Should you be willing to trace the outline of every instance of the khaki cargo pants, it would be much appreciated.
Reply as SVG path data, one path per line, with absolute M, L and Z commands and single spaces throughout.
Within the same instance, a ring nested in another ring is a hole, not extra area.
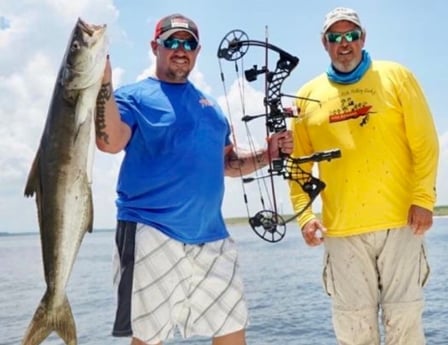
M 425 345 L 422 321 L 423 305 L 423 289 L 429 274 L 429 268 L 423 236 L 415 236 L 409 227 L 385 230 L 361 235 L 341 238 L 325 237 L 325 248 L 323 280 L 325 290 L 332 299 L 333 326 L 339 345 L 380 345 L 379 316 L 381 315 L 386 345 Z

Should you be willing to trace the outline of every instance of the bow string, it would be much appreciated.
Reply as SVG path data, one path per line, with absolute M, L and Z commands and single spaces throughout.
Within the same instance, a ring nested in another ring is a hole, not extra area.
M 300 216 L 312 203 L 325 187 L 325 183 L 303 169 L 301 165 L 311 162 L 327 161 L 342 156 L 339 149 L 317 152 L 309 156 L 295 158 L 280 152 L 280 158 L 270 159 L 267 175 L 242 178 L 244 197 L 249 223 L 254 232 L 262 239 L 269 242 L 278 242 L 283 238 L 286 232 L 286 224 Z M 285 108 L 282 104 L 282 97 L 287 97 L 299 99 L 300 97 L 284 94 L 281 90 L 284 82 L 299 63 L 299 58 L 268 42 L 266 34 L 266 41 L 250 40 L 244 31 L 238 29 L 230 31 L 226 34 L 219 45 L 217 55 L 219 59 L 235 62 L 235 70 L 238 74 L 237 60 L 242 60 L 251 46 L 265 48 L 265 64 L 261 68 L 256 65 L 244 71 L 245 81 L 254 82 L 260 74 L 265 76 L 265 90 L 264 101 L 265 113 L 256 115 L 247 115 L 244 110 L 241 119 L 247 128 L 248 122 L 260 118 L 265 118 L 266 134 L 282 132 L 287 130 L 287 119 L 295 117 L 294 113 L 291 108 Z M 280 176 L 287 180 L 293 181 L 299 184 L 304 192 L 309 196 L 309 201 L 302 209 L 285 219 L 278 211 L 274 182 L 274 176 Z M 271 194 L 270 198 L 271 204 L 269 208 L 265 207 L 264 199 L 261 195 L 262 209 L 251 216 L 244 184 L 265 179 L 269 178 L 271 182 Z M 272 51 L 278 54 L 274 70 L 270 70 L 268 66 L 268 51 Z M 224 74 L 220 63 L 221 77 L 227 97 L 224 80 Z M 319 102 L 319 100 L 303 98 L 308 101 Z M 233 139 L 236 145 L 235 135 Z M 230 121 L 232 126 L 232 121 L 230 115 Z

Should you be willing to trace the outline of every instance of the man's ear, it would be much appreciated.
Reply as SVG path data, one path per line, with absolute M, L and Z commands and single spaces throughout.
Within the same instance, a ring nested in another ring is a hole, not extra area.
M 361 40 L 362 38 L 363 46 L 364 46 L 366 40 L 366 36 L 367 34 L 365 30 L 362 30 L 362 35 Z
M 158 43 L 156 41 L 152 40 L 151 42 L 150 40 L 151 51 L 152 49 L 153 54 L 157 56 L 157 49 Z
M 323 45 L 325 50 L 328 51 L 327 45 L 328 43 L 327 39 L 326 39 L 324 34 L 321 35 L 321 39 L 322 45 Z

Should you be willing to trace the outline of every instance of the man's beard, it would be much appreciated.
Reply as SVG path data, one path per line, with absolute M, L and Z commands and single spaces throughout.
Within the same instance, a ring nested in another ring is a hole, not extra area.
M 337 70 L 344 73 L 348 73 L 352 71 L 357 67 L 361 60 L 357 60 L 353 59 L 351 61 L 343 62 L 345 63 L 337 62 L 338 61 L 332 63 L 335 68 Z
M 174 82 L 182 82 L 186 81 L 190 73 L 190 70 L 177 69 L 170 69 L 170 67 L 167 71 L 166 75 L 167 79 L 168 79 Z

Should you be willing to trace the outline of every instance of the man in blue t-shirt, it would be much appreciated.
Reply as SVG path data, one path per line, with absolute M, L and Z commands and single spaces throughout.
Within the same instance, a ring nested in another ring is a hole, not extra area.
M 120 88 L 113 93 L 110 62 L 107 63 L 97 107 L 96 124 L 97 147 L 102 151 L 112 153 L 125 151 L 117 185 L 118 222 L 116 236 L 117 254 L 116 258 L 118 303 L 113 336 L 132 336 L 132 345 L 159 344 L 173 336 L 176 327 L 184 338 L 194 335 L 208 336 L 213 339 L 213 344 L 244 345 L 248 315 L 238 264 L 235 244 L 227 231 L 221 211 L 224 189 L 224 176 L 237 176 L 250 173 L 269 164 L 269 159 L 278 158 L 280 151 L 288 155 L 292 150 L 292 138 L 289 131 L 273 134 L 268 142 L 268 148 L 257 153 L 237 155 L 230 140 L 230 126 L 223 112 L 213 99 L 196 88 L 188 79 L 200 49 L 198 28 L 193 21 L 177 13 L 161 19 L 156 26 L 151 48 L 156 58 L 155 76 Z

